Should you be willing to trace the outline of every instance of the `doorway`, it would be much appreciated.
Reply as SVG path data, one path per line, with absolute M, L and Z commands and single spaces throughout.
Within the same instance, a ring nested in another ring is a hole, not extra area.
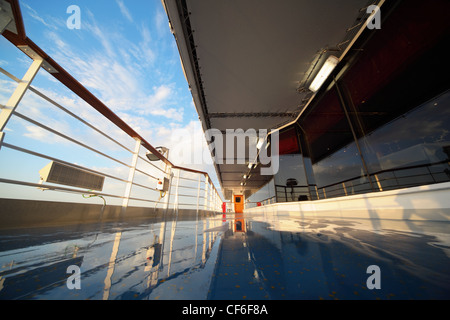
M 235 213 L 243 213 L 244 205 L 243 199 L 243 195 L 234 195 L 234 205 Z

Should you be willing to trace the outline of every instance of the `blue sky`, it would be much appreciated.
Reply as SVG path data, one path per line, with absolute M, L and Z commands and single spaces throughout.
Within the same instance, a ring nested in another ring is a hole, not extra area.
M 84 1 L 28 1 L 20 1 L 28 36 L 116 113 L 133 116 L 136 127 L 146 130 L 145 125 L 154 121 L 167 127 L 185 124 L 197 118 L 182 70 L 175 42 L 169 28 L 166 15 L 159 0 L 144 1 L 108 0 Z M 81 10 L 81 30 L 67 29 L 66 22 L 70 15 L 65 12 L 70 4 L 77 4 Z
M 20 0 L 27 36 L 154 146 L 165 145 L 173 150 L 183 148 L 190 153 L 204 152 L 206 146 L 198 118 L 182 68 L 176 43 L 170 31 L 167 17 L 160 0 L 110 0 L 80 1 Z M 51 136 L 43 130 L 15 119 L 8 123 L 5 141 L 45 153 L 95 169 L 116 170 L 115 166 L 98 157 L 94 158 L 73 146 L 69 146 L 61 138 Z M 107 151 L 114 156 L 129 162 L 128 155 L 122 155 L 116 149 L 74 124 L 73 120 L 55 111 L 53 107 L 38 97 L 27 93 L 17 111 L 34 119 L 52 123 L 53 128 L 70 136 L 76 136 Z M 41 70 L 32 85 L 76 114 L 82 116 L 109 134 L 121 135 L 116 128 L 105 121 L 98 113 L 55 80 L 50 74 Z M 32 61 L 2 37 L 0 41 L 0 66 L 21 79 Z M 33 166 L 22 156 L 3 150 L 0 164 L 3 168 L 23 162 L 21 169 L 3 169 L 0 175 L 10 178 L 17 177 L 36 182 L 27 171 L 35 173 L 37 168 L 42 168 L 45 162 L 39 161 Z M 210 163 L 193 164 L 172 153 L 169 159 L 177 165 L 183 165 L 208 172 L 218 187 L 214 169 Z M 70 4 L 79 6 L 81 14 L 81 29 L 68 29 L 67 20 L 71 15 L 66 12 Z M 5 104 L 16 84 L 3 75 L 0 79 L 0 103 Z M 195 146 L 180 145 L 179 136 L 197 133 Z M 126 145 L 133 149 L 133 143 L 128 141 Z M 5 191 L 5 186 L 0 184 L 0 192 Z

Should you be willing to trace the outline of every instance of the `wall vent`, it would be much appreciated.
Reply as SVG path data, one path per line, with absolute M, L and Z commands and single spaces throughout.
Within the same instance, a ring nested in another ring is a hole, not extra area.
M 88 171 L 84 170 L 64 164 L 58 162 L 52 161 L 47 165 L 39 171 L 40 176 L 42 181 L 45 182 L 53 183 L 82 188 L 93 190 L 102 191 L 103 186 L 105 177 L 100 175 L 95 174 Z

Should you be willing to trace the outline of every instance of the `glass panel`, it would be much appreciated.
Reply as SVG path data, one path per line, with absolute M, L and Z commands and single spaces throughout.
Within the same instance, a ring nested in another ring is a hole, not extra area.
M 300 151 L 300 144 L 296 127 L 292 126 L 280 133 L 279 164 L 279 169 L 277 173 L 274 177 L 277 199 L 278 202 L 300 201 L 308 200 L 310 199 L 307 179 L 305 175 L 305 170 L 301 152 Z
M 331 88 L 319 101 L 318 104 L 312 107 L 308 115 L 302 120 L 301 127 L 303 128 L 310 155 L 309 159 L 312 163 L 312 167 L 317 188 L 316 195 L 318 194 L 320 198 L 326 198 L 353 194 L 371 191 L 370 184 L 365 175 L 358 149 L 354 141 L 351 129 L 341 105 L 335 88 Z
M 362 139 L 361 147 L 364 153 L 370 172 L 378 175 L 383 190 L 387 189 L 449 181 L 450 141 L 450 89 L 441 95 L 425 103 L 408 113 L 379 128 Z
M 308 186 L 306 178 L 301 154 L 291 154 L 287 155 L 283 155 L 279 156 L 279 172 L 274 176 L 277 193 L 277 202 L 297 201 L 308 200 L 309 196 Z
M 418 7 L 403 3 L 398 9 L 398 18 L 394 25 L 386 24 L 380 32 L 376 34 L 340 82 L 357 136 L 369 173 L 380 190 L 386 190 L 449 181 L 450 127 L 450 77 L 437 76 L 447 58 L 447 41 L 444 35 L 449 26 L 444 27 L 445 23 L 436 19 L 418 27 L 412 19 L 406 19 L 406 15 L 399 13 L 412 10 L 418 16 L 427 8 L 422 4 Z

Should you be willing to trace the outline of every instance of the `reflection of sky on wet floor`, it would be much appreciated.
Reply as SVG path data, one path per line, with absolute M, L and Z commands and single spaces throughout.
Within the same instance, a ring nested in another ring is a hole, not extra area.
M 393 222 L 377 224 L 378 230 L 373 232 L 371 220 L 279 218 L 259 216 L 236 217 L 228 215 L 226 224 L 220 215 L 209 219 L 148 222 L 137 222 L 119 225 L 111 224 L 0 232 L 0 299 L 249 299 L 450 299 L 449 244 L 449 224 L 427 222 L 415 223 L 415 232 L 409 232 L 411 225 Z M 81 290 L 69 290 L 66 285 L 68 275 L 66 271 L 69 265 L 79 265 L 81 272 Z M 378 265 L 381 271 L 381 289 L 368 290 L 366 282 L 369 276 L 366 272 L 369 265 Z

